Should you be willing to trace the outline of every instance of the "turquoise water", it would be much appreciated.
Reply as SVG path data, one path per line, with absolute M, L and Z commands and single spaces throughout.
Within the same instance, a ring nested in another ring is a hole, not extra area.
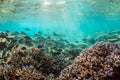
M 120 46 L 120 0 L 0 0 L 0 80 L 120 80 L 120 50 L 119 52 Z
M 70 41 L 80 41 L 84 38 L 88 36 L 96 34 L 98 32 L 107 32 L 113 30 L 119 30 L 120 28 L 120 14 L 119 16 L 120 11 L 119 6 L 120 6 L 119 2 L 120 2 L 119 0 L 108 0 L 104 1 L 98 0 L 25 0 L 27 1 L 22 0 L 18 0 L 14 1 L 15 0 L 9 0 L 12 2 L 1 2 L 0 5 L 0 30 L 3 31 L 9 30 L 10 31 L 20 31 L 25 32 L 31 36 L 34 37 L 34 34 L 38 32 L 40 32 L 44 35 L 47 34 L 47 35 L 52 37 L 53 38 L 57 38 L 52 34 L 55 33 L 60 34 L 64 39 L 68 39 Z M 25 28 L 29 28 L 30 30 L 31 31 L 26 31 Z

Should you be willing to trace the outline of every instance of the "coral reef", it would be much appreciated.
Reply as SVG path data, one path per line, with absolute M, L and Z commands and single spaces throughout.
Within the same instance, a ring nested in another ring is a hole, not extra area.
M 59 80 L 119 80 L 120 78 L 120 72 L 119 74 L 120 70 L 120 45 L 112 43 L 106 42 L 100 42 L 85 50 L 76 58 L 75 59 L 73 63 L 63 70 L 62 71 L 59 77 Z
M 46 74 L 50 74 L 51 73 L 57 75 L 58 75 L 61 70 L 66 66 L 70 63 L 69 62 L 64 60 L 64 59 L 56 57 L 54 57 L 43 52 L 40 52 L 42 51 L 38 48 L 34 48 L 33 46 L 33 48 L 24 50 L 23 46 L 21 51 L 21 49 L 19 49 L 17 50 L 12 53 L 12 55 L 13 53 L 12 58 L 9 63 L 12 64 L 16 65 L 17 66 L 26 65 L 30 65 L 32 64 L 36 69 L 41 71 Z
M 60 37 L 60 39 L 57 38 L 56 40 L 51 38 L 48 36 L 44 36 L 39 33 L 35 34 L 35 38 L 31 37 L 24 32 L 16 32 L 18 31 L 12 32 L 7 31 L 5 32 L 0 32 L 0 80 L 81 80 L 85 79 L 85 80 L 89 79 L 94 80 L 119 80 L 120 76 L 119 72 L 120 70 L 120 55 L 119 48 L 120 50 L 119 39 L 119 31 L 115 31 L 104 34 L 106 33 L 104 33 L 100 35 L 96 35 L 95 38 L 91 37 L 88 38 L 90 39 L 83 39 L 83 42 L 78 43 L 80 42 L 76 41 L 75 43 L 70 43 L 69 41 L 65 40 Z M 96 42 L 97 44 L 94 45 L 89 48 L 88 47 Z M 102 42 L 99 41 L 110 41 L 108 42 Z M 57 37 L 58 35 L 53 34 Z
M 1 50 L 7 47 L 9 43 L 14 37 L 13 35 L 12 37 L 12 35 L 5 32 L 0 32 L 0 50 Z
M 32 38 L 29 36 L 24 32 L 16 32 L 18 31 L 12 32 L 12 33 L 8 31 L 4 32 L 1 32 L 0 35 L 0 55 L 0 80 L 14 80 L 18 79 L 23 80 L 47 80 L 51 79 L 52 80 L 59 75 L 60 71 L 71 63 L 71 60 L 67 59 L 64 58 L 68 56 L 66 55 L 65 57 L 62 52 L 64 52 L 63 48 L 60 49 L 60 46 L 61 46 L 63 42 L 58 42 L 54 40 L 48 39 L 39 35 L 39 37 L 37 36 L 34 38 Z M 53 54 L 52 50 L 57 51 L 55 52 L 59 54 L 53 55 Z M 61 45 L 57 47 L 57 43 L 61 43 Z M 61 55 L 62 53 L 62 57 Z
M 0 76 L 1 80 L 7 79 L 8 80 L 14 80 L 18 79 L 23 80 L 45 80 L 48 78 L 46 77 L 51 77 L 51 78 L 59 75 L 60 71 L 65 67 L 70 64 L 70 62 L 65 60 L 61 58 L 61 59 L 57 57 L 54 57 L 45 53 L 38 48 L 33 47 L 29 48 L 27 48 L 23 46 L 22 46 L 20 47 L 19 47 L 13 50 L 11 50 L 10 55 L 11 56 L 9 56 L 4 59 L 4 63 L 1 63 L 0 70 Z M 52 75 L 54 76 L 50 76 L 48 76 L 52 74 Z
M 23 66 L 22 69 L 14 67 L 15 66 L 9 65 L 3 65 L 5 66 L 0 66 L 0 80 L 19 80 L 17 79 L 22 80 L 46 80 L 46 78 L 43 74 L 39 72 L 35 69 L 34 68 L 33 66 Z

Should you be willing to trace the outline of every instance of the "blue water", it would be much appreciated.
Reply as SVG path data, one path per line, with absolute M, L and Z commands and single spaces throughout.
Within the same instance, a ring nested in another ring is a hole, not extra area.
M 70 41 L 80 41 L 84 38 L 88 36 L 93 35 L 98 32 L 106 32 L 114 30 L 119 30 L 120 28 L 120 13 L 119 15 L 120 10 L 119 8 L 120 4 L 117 4 L 119 1 L 113 2 L 109 0 L 104 1 L 96 0 L 95 1 L 91 0 L 25 0 L 27 1 L 21 0 L 17 0 L 19 1 L 14 3 L 13 5 L 14 2 L 8 3 L 6 4 L 10 4 L 6 7 L 8 9 L 7 11 L 1 10 L 4 9 L 4 6 L 1 9 L 1 5 L 4 5 L 4 4 L 5 3 L 0 4 L 0 26 L 0 30 L 3 31 L 9 30 L 10 31 L 23 31 L 33 37 L 35 33 L 40 32 L 44 35 L 45 33 L 53 38 L 57 38 L 53 35 L 54 32 L 60 34 L 64 39 L 68 39 Z M 25 28 L 29 28 L 30 30 L 31 31 L 26 31 Z M 16 8 L 13 8 L 15 4 L 16 4 L 18 5 L 14 7 Z M 15 11 L 11 11 L 11 9 L 13 10 Z

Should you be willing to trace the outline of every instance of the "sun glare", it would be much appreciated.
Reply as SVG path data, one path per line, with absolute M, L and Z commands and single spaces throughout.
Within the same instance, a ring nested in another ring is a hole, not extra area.
M 41 4 L 44 6 L 48 6 L 59 5 L 66 4 L 66 1 L 58 1 L 60 2 L 52 1 L 43 1 Z

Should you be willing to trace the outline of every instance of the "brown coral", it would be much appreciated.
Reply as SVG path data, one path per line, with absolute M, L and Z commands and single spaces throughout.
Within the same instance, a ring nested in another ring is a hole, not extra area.
M 47 80 L 51 79 L 51 80 L 55 79 L 54 77 L 58 76 L 61 70 L 69 64 L 68 62 L 63 59 L 62 59 L 55 57 L 52 56 L 45 53 L 43 52 L 45 51 L 41 51 L 41 49 L 33 47 L 29 48 L 27 48 L 23 46 L 19 47 L 15 49 L 14 49 L 9 53 L 12 55 L 7 58 L 11 57 L 10 58 L 10 60 L 5 63 L 7 64 L 1 64 L 0 69 L 0 80 L 5 80 L 3 79 L 7 78 L 7 80 L 14 80 L 18 79 L 23 80 Z
M 74 60 L 73 64 L 64 69 L 61 73 L 59 77 L 59 80 L 119 80 L 120 78 L 120 45 L 107 42 L 100 42 L 85 50 Z
M 46 78 L 42 73 L 37 71 L 33 66 L 24 66 L 20 69 L 21 68 L 17 68 L 12 65 L 3 65 L 5 66 L 0 66 L 0 80 L 18 80 L 16 79 L 23 80 L 46 80 Z

